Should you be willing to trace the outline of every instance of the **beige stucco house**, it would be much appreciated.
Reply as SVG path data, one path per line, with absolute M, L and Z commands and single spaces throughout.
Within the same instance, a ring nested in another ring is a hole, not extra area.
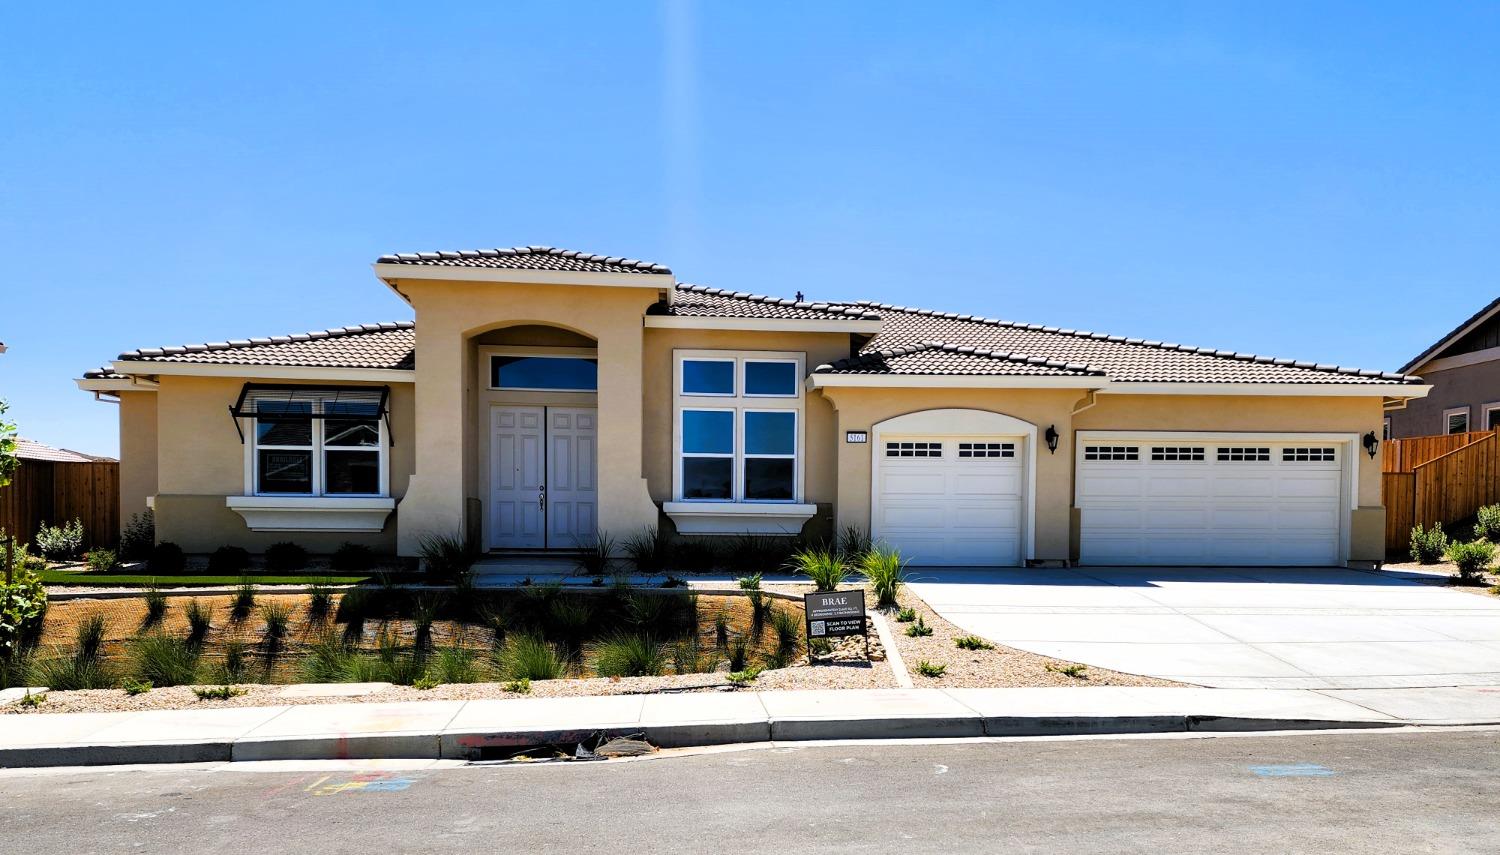
M 686 535 L 826 534 L 854 525 L 898 547 L 917 565 L 1122 564 L 1340 564 L 1383 559 L 1383 513 L 1375 445 L 1385 410 L 1428 392 L 1416 378 L 883 304 L 805 302 L 682 284 L 662 265 L 541 247 L 383 256 L 373 265 L 376 276 L 412 306 L 416 321 L 367 325 L 306 334 L 132 351 L 79 380 L 80 387 L 119 399 L 123 515 L 154 507 L 159 538 L 201 553 L 229 543 L 255 549 L 290 538 L 317 552 L 351 540 L 411 556 L 426 534 L 463 531 L 489 550 L 572 549 L 602 530 L 620 538 L 654 525 Z

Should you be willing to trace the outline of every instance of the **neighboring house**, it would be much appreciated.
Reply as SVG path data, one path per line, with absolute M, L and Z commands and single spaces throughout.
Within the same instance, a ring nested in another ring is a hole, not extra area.
M 1399 438 L 1492 430 L 1500 426 L 1500 299 L 1496 299 L 1402 367 L 1401 372 L 1419 376 L 1433 389 L 1427 397 L 1409 401 L 1405 407 L 1387 413 L 1387 437 Z
M 854 525 L 899 548 L 917 565 L 991 565 L 1079 561 L 1095 564 L 1337 564 L 1384 559 L 1379 463 L 1373 452 L 1385 406 L 1427 394 L 1417 378 L 888 305 L 791 300 L 682 284 L 662 265 L 541 247 L 383 256 L 374 273 L 413 307 L 416 319 L 297 335 L 131 351 L 78 384 L 120 399 L 123 511 L 154 504 L 158 537 L 199 553 L 230 543 L 258 550 L 288 538 L 320 552 L 350 540 L 412 556 L 426 535 L 464 531 L 490 550 L 572 549 L 602 529 L 621 539 L 653 525 L 690 535 L 799 534 L 817 538 Z
M 114 459 L 53 447 L 18 436 L 16 452 L 20 465 L 11 484 L 0 489 L 0 528 L 24 541 L 32 540 L 42 522 L 60 524 L 77 518 L 84 524 L 86 539 L 90 545 L 112 546 L 116 541 L 119 527 L 119 507 L 118 464 Z

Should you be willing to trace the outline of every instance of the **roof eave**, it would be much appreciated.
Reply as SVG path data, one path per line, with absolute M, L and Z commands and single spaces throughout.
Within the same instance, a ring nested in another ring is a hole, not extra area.
M 1419 369 L 1424 367 L 1455 341 L 1468 333 L 1500 312 L 1500 298 L 1497 298 L 1399 369 L 1397 373 L 1408 374 L 1420 374 Z
M 1108 385 L 1106 378 L 1092 376 L 1022 375 L 950 375 L 813 373 L 807 379 L 807 389 L 849 387 L 878 388 L 1056 388 L 1098 390 Z
M 502 268 L 485 268 L 376 262 L 371 266 L 377 277 L 394 288 L 396 282 L 406 280 L 481 282 L 501 284 L 538 284 L 667 289 L 669 293 L 676 284 L 675 274 L 669 273 L 633 272 L 590 272 L 537 270 Z
M 1421 398 L 1428 394 L 1432 387 L 1424 384 L 1396 383 L 1319 383 L 1133 382 L 1111 381 L 1099 391 L 1106 394 L 1165 395 L 1213 395 L 1236 396 Z
M 878 319 L 851 318 L 847 319 L 833 318 L 811 319 L 734 317 L 667 315 L 645 315 L 644 325 L 648 328 L 681 329 L 705 329 L 792 332 L 874 333 L 881 332 L 882 321 Z
M 252 365 L 227 363 L 171 362 L 119 360 L 111 363 L 111 368 L 118 373 L 129 375 L 223 377 L 254 379 L 299 380 L 326 380 L 401 383 L 414 383 L 417 376 L 414 369 L 264 365 Z

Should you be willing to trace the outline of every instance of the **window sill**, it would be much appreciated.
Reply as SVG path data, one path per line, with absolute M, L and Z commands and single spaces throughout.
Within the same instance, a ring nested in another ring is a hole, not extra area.
M 310 531 L 377 532 L 383 530 L 387 518 L 395 506 L 395 500 L 387 497 L 308 497 L 286 496 L 231 496 L 226 499 L 227 507 L 239 514 L 252 531 Z
M 760 534 L 793 536 L 799 534 L 805 522 L 816 513 L 816 504 L 770 503 L 688 502 L 665 502 L 662 509 L 672 520 L 680 534 Z

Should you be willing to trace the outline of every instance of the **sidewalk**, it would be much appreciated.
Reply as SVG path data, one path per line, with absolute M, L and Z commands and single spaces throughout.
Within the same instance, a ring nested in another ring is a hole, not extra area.
M 1081 687 L 1077 688 L 833 690 L 717 693 L 291 706 L 110 713 L 0 715 L 0 767 L 314 759 L 481 759 L 510 748 L 577 741 L 597 731 L 619 734 L 641 732 L 656 746 L 677 747 L 773 741 L 1245 731 L 1386 727 L 1414 724 L 1500 724 L 1500 691 L 1478 689 L 1325 691 L 1170 688 Z

